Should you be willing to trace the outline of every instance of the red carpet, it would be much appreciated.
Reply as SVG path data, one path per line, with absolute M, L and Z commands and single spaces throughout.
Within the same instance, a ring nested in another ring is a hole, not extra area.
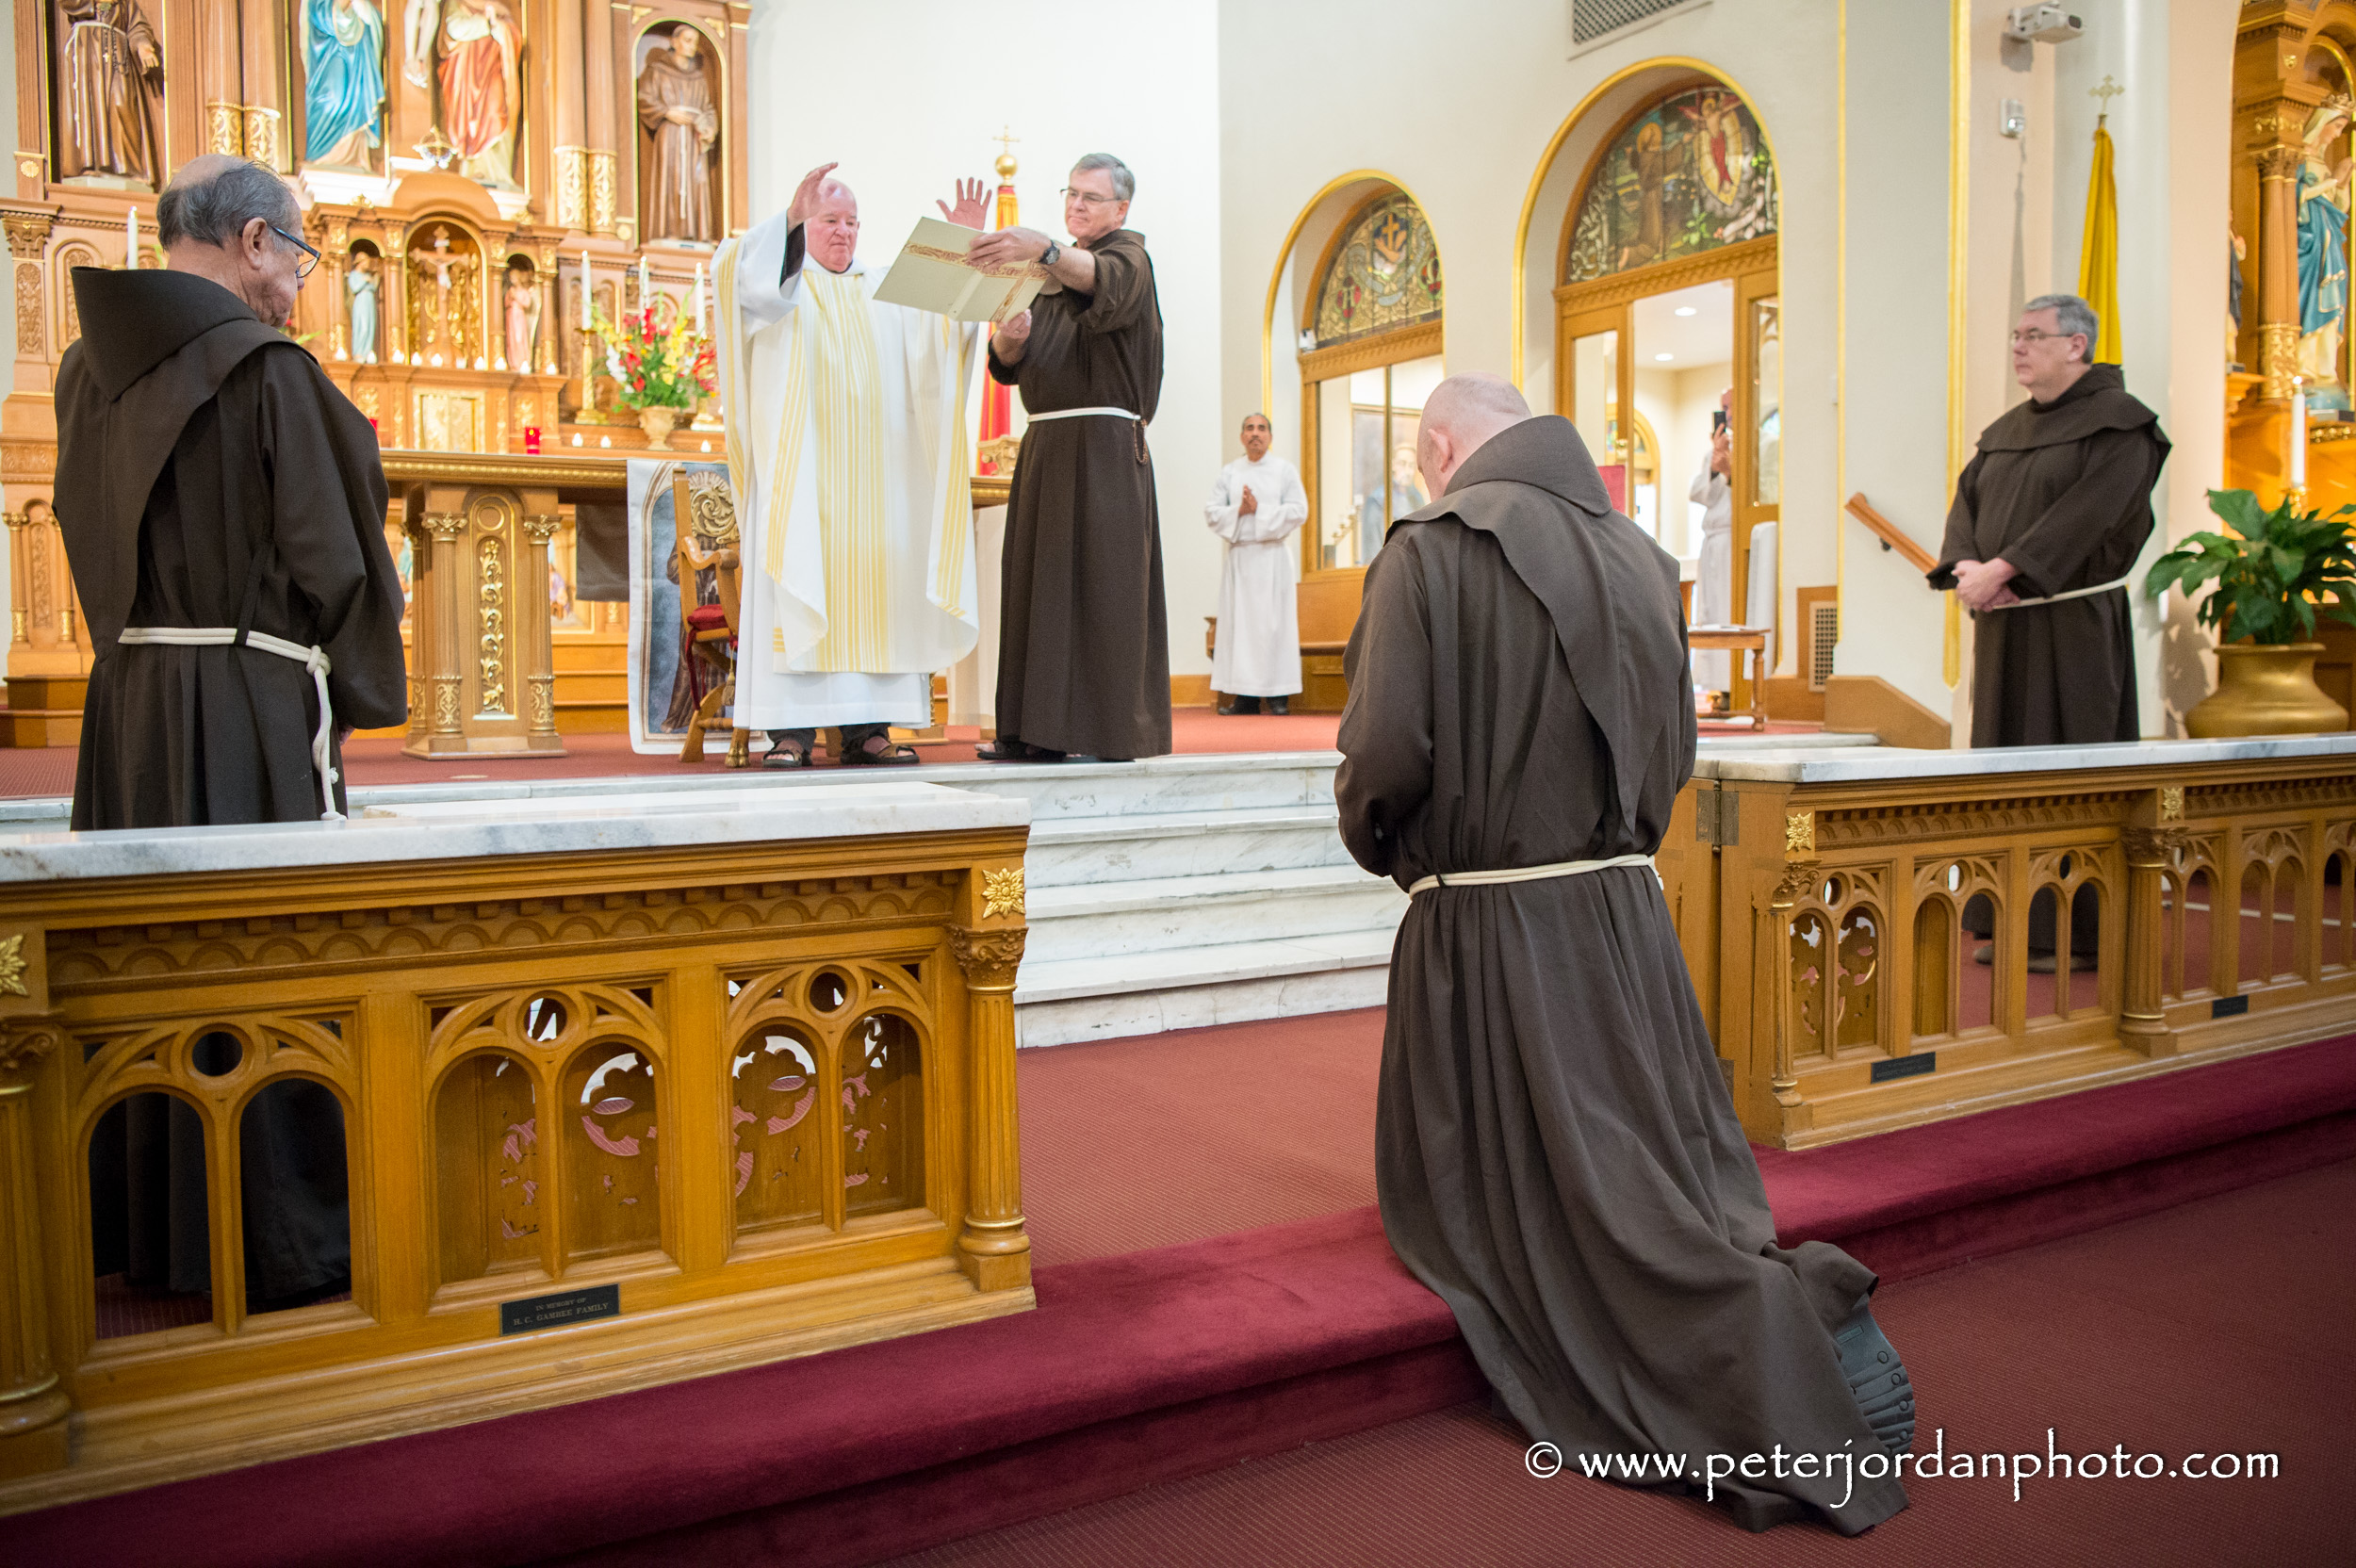
M 957 1542 L 903 1560 L 897 1568 L 1190 1568 L 1194 1565 L 1347 1563 L 1358 1568 L 1672 1563 L 1683 1568 L 1774 1568 L 1867 1563 L 1892 1568 L 2217 1568 L 2347 1564 L 2356 1534 L 2356 1494 L 2340 1478 L 2356 1434 L 2356 1363 L 2344 1350 L 2356 1269 L 2346 1217 L 2356 1204 L 2356 1165 L 2341 1164 L 1882 1291 L 1876 1313 L 1906 1358 L 1925 1416 L 1919 1453 L 1943 1427 L 1947 1453 L 2045 1453 L 2047 1427 L 2078 1454 L 2120 1444 L 2131 1455 L 2279 1454 L 2281 1479 L 2027 1479 L 2016 1503 L 2006 1479 L 1908 1479 L 1911 1508 L 1855 1542 L 1809 1526 L 1745 1536 L 1704 1506 L 1563 1476 L 1540 1482 L 1523 1470 L 1523 1439 L 1473 1404 L 1417 1417 Z
M 1368 1209 L 1169 1248 L 1041 1267 L 1038 1313 L 101 1500 L 8 1522 L 12 1555 L 33 1562 L 81 1560 L 93 1540 L 118 1563 L 509 1563 L 577 1551 L 601 1562 L 863 1561 L 1457 1404 L 1480 1390 L 1448 1314 L 1393 1259 Z M 1893 1279 L 2069 1228 L 2083 1230 L 2294 1166 L 2345 1158 L 2356 1142 L 2356 1040 L 2350 1038 L 1764 1162 L 1789 1241 L 1806 1233 L 1840 1238 Z M 1159 1109 L 1121 1093 L 1124 1048 L 1159 1048 L 1167 1074 L 1216 1098 L 1232 1081 L 1187 1068 L 1249 1057 L 1271 1085 L 1295 1083 L 1282 1030 L 1346 1090 L 1376 1035 L 1374 1014 L 1289 1022 L 1024 1054 L 1024 1093 L 1060 1058 L 1113 1091 L 1086 1140 L 1099 1152 L 1068 1173 L 1118 1185 L 1185 1208 L 1188 1175 L 1212 1155 L 1165 1152 L 1204 1138 L 1149 1127 Z M 1355 1141 L 1362 1168 L 1370 1117 L 1343 1109 L 1271 1124 L 1268 1174 L 1311 1171 L 1347 1185 L 1338 1152 Z M 2201 1359 L 2162 1335 L 2140 1365 L 2145 1387 L 2175 1386 L 2205 1410 Z M 1988 1307 L 1972 1332 L 2000 1346 L 2047 1333 L 2051 1313 L 2026 1301 Z M 2017 1364 L 1984 1385 L 1989 1400 L 2019 1401 L 2023 1386 Z M 2144 1312 L 2166 1317 L 2174 1282 L 2138 1288 Z M 1041 1184 L 1043 1250 L 1057 1232 L 1054 1179 Z M 1218 1201 L 1246 1214 L 1246 1181 Z

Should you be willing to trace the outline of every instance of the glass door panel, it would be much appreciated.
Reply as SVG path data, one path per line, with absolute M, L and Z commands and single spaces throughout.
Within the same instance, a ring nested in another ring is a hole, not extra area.
M 1750 448 L 1751 470 L 1750 503 L 1767 508 L 1780 505 L 1780 400 L 1781 373 L 1779 301 L 1772 297 L 1751 301 L 1752 371 Z
M 1626 513 L 1628 505 L 1625 449 L 1618 418 L 1621 349 L 1621 335 L 1617 327 L 1572 336 L 1568 353 L 1570 418 L 1597 465 L 1615 507 Z

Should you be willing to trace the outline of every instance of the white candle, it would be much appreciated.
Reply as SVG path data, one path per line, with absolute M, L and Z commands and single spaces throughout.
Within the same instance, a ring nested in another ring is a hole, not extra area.
M 591 297 L 592 276 L 589 253 L 585 251 L 581 253 L 581 328 L 585 332 L 592 329 L 592 309 Z
M 649 270 L 646 258 L 642 255 L 639 259 L 638 269 L 639 296 L 642 309 L 651 304 Z
M 709 335 L 709 320 L 704 263 L 698 260 L 695 281 L 697 330 L 699 335 Z
M 139 217 L 136 207 L 126 208 L 125 222 L 126 249 L 125 267 L 136 270 L 139 266 Z
M 2306 478 L 2307 408 L 2302 385 L 2295 390 L 2292 410 L 2290 465 L 2290 484 L 2292 488 L 2303 489 Z

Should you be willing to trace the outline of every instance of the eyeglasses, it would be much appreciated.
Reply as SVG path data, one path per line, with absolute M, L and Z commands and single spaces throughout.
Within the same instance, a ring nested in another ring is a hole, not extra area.
M 274 224 L 270 224 L 271 232 L 304 253 L 308 260 L 298 263 L 296 280 L 299 284 L 307 278 L 319 263 L 321 256 L 319 251 L 306 242 Z
M 1116 204 L 1123 198 L 1081 191 L 1072 188 L 1064 188 L 1059 193 L 1067 203 L 1075 199 L 1092 209 Z
M 2082 335 L 2077 334 L 2050 333 L 2036 329 L 2024 331 L 2016 331 L 2009 335 L 2012 345 L 2019 346 L 2052 339 L 2061 339 Z

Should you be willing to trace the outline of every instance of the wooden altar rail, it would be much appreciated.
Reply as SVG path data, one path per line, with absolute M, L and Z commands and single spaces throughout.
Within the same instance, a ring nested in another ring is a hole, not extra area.
M 1785 766 L 1769 759 L 1708 760 L 1681 796 L 1657 861 L 1685 955 L 1747 1133 L 1757 1143 L 1799 1148 L 2094 1086 L 2183 1065 L 2329 1037 L 2356 1027 L 2356 747 L 2337 737 L 2293 743 L 2161 743 L 2086 751 L 2086 765 L 2014 774 L 1969 773 L 1972 754 L 1912 754 L 1950 770 L 1941 777 L 1871 762 Z M 2080 889 L 2100 910 L 2093 969 L 2074 974 L 2031 972 L 2031 906 L 2044 897 L 2065 947 Z M 1993 932 L 1985 939 L 1961 929 L 1975 901 Z M 2198 760 L 2277 749 L 2308 754 Z
M 1027 831 L 1016 825 L 489 858 L 13 882 L 0 917 L 0 1513 L 1020 1310 L 1032 1304 L 1017 1150 L 1012 990 L 1024 936 L 1020 875 Z M 201 1125 L 213 1291 L 183 1325 L 102 1339 L 93 1282 L 91 1140 L 108 1114 L 141 1093 L 170 1096 Z M 259 1096 L 292 1080 L 327 1088 L 347 1130 L 352 1276 L 350 1298 L 253 1316 L 242 1286 L 241 1133 Z M 614 1286 L 619 1314 L 541 1332 L 503 1332 L 502 1304 Z

